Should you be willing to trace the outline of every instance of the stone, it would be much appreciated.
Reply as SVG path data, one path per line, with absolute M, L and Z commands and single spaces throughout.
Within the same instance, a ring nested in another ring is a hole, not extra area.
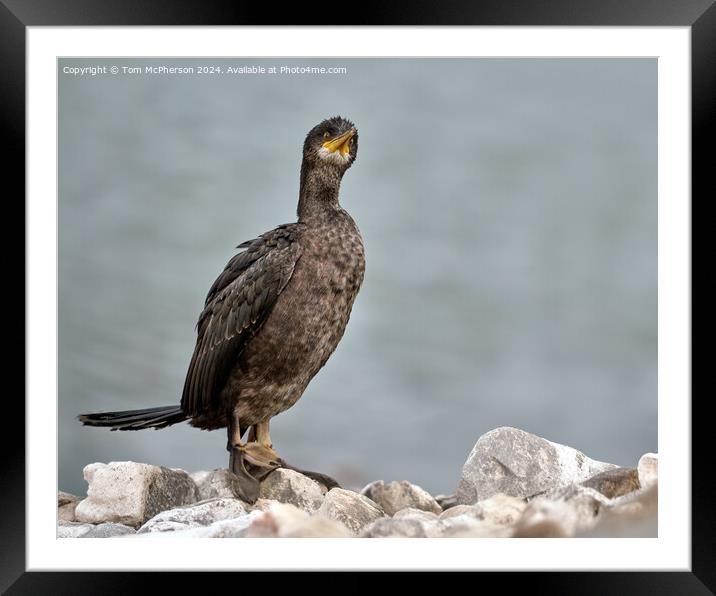
M 246 537 L 278 537 L 281 528 L 289 527 L 301 524 L 307 520 L 309 516 L 307 512 L 292 504 L 282 503 L 275 501 L 267 501 L 267 505 L 264 509 L 260 516 L 256 517 L 247 531 Z
M 83 497 L 78 496 L 73 494 L 62 491 L 58 491 L 58 508 L 67 505 L 67 504 L 80 501 Z
M 423 524 L 420 520 L 411 518 L 382 517 L 377 519 L 362 530 L 359 536 L 365 538 L 425 538 L 427 535 Z
M 558 444 L 522 430 L 509 427 L 500 427 L 481 436 L 466 460 L 456 492 L 457 501 L 461 504 L 474 504 L 499 493 L 522 498 L 529 498 L 552 489 L 584 481 L 606 470 L 616 467 L 612 464 L 593 460 L 573 448 Z
M 337 521 L 322 516 L 312 515 L 304 523 L 291 527 L 283 528 L 279 530 L 279 537 L 284 538 L 348 538 L 352 537 L 350 530 L 343 524 Z
M 75 522 L 60 520 L 57 526 L 57 538 L 79 538 L 94 528 L 93 524 Z
M 209 471 L 200 471 L 189 474 L 197 487 L 197 500 L 202 501 L 215 498 L 239 498 L 238 486 L 239 480 L 237 476 L 226 469 L 216 469 Z
M 640 487 L 639 477 L 637 469 L 617 467 L 613 469 L 607 470 L 596 475 L 581 483 L 582 486 L 595 489 L 600 493 L 611 499 L 638 490 Z
M 256 517 L 245 533 L 245 537 L 250 538 L 317 538 L 321 537 L 336 538 L 351 537 L 351 533 L 341 522 L 318 515 L 312 515 L 294 505 L 274 501 L 267 509 Z
M 595 489 L 590 487 L 586 487 L 581 484 L 576 484 L 567 486 L 556 488 L 547 492 L 527 502 L 529 503 L 541 498 L 554 501 L 569 501 L 575 499 L 588 499 L 594 502 L 595 507 L 608 506 L 613 503 L 612 499 L 606 496 Z
M 438 514 L 442 512 L 442 508 L 434 498 L 426 491 L 420 487 L 405 480 L 401 481 L 395 481 L 385 484 L 381 479 L 367 485 L 360 493 L 381 506 L 387 515 L 391 516 L 402 509 L 411 508 L 432 512 Z
M 181 532 L 162 534 L 168 536 L 173 536 L 178 534 L 182 537 L 195 538 L 233 538 L 244 537 L 246 531 L 251 524 L 261 512 L 251 512 L 248 514 L 240 517 L 217 521 L 206 527 L 202 527 L 191 529 Z
M 478 505 L 457 505 L 442 512 L 438 519 L 447 519 L 454 517 L 465 515 L 481 521 L 483 515 L 482 510 Z
M 393 517 L 395 519 L 412 519 L 424 522 L 431 522 L 438 519 L 438 515 L 432 512 L 413 508 L 406 508 L 395 513 Z
M 305 511 L 312 512 L 318 510 L 323 501 L 326 490 L 322 485 L 294 470 L 279 468 L 274 471 L 261 483 L 259 497 L 263 499 L 271 500 L 294 505 Z
M 658 454 L 652 453 L 645 453 L 640 459 L 637 466 L 639 482 L 642 488 L 648 488 L 657 484 L 658 482 Z
M 658 537 L 658 488 L 657 484 L 652 485 L 614 499 L 609 505 L 603 506 L 597 524 L 577 534 L 580 537 L 638 537 L 653 538 Z
M 277 520 L 275 519 L 274 515 L 267 511 L 268 512 L 261 512 L 252 522 L 242 537 L 249 538 L 277 538 L 279 529 Z
M 594 489 L 577 485 L 574 485 L 555 490 L 544 496 L 539 496 L 527 503 L 524 511 L 513 527 L 513 537 L 571 537 L 578 533 L 590 529 L 596 525 L 601 508 L 609 503 L 609 499 Z
M 480 501 L 475 506 L 478 512 L 479 518 L 496 525 L 500 526 L 511 525 L 515 523 L 522 515 L 528 504 L 522 499 L 499 493 L 487 499 Z
M 478 519 L 468 513 L 462 515 L 454 515 L 448 518 L 441 519 L 435 523 L 425 525 L 426 531 L 428 537 L 435 538 L 456 538 L 479 537 L 506 537 L 510 535 L 511 528 L 499 526 L 489 521 Z
M 454 507 L 458 504 L 456 495 L 444 495 L 440 494 L 435 496 L 435 500 L 441 507 L 444 511 L 450 508 Z
M 106 522 L 101 524 L 93 526 L 91 528 L 88 532 L 81 535 L 80 538 L 106 538 L 124 536 L 135 535 L 137 531 L 133 528 L 122 524 L 118 524 L 109 522 Z
M 129 461 L 125 462 L 96 463 L 86 466 L 83 472 L 88 485 L 87 498 L 78 503 L 74 514 L 78 521 L 92 523 L 113 522 L 135 527 L 139 526 L 162 511 L 184 505 L 194 503 L 197 499 L 197 489 L 195 483 L 186 472 L 157 466 Z
M 501 494 L 497 494 L 490 498 L 482 501 L 474 505 L 458 505 L 443 512 L 440 516 L 441 521 L 456 517 L 464 516 L 484 522 L 489 525 L 497 527 L 505 527 L 514 525 L 522 515 L 528 504 L 522 499 Z
M 274 505 L 278 503 L 278 501 L 263 498 L 259 498 L 251 507 L 251 511 L 269 511 Z
M 258 511 L 252 511 L 247 514 L 240 517 L 222 520 L 217 521 L 207 526 L 202 526 L 181 530 L 161 532 L 148 532 L 135 534 L 135 539 L 154 539 L 159 540 L 167 538 L 169 539 L 182 538 L 239 538 L 244 536 L 248 528 L 262 513 Z
M 247 505 L 238 499 L 232 498 L 215 498 L 187 506 L 176 508 L 161 512 L 146 522 L 138 531 L 140 533 L 185 530 L 192 528 L 209 526 L 215 522 L 240 517 L 248 513 Z
M 515 526 L 513 530 L 512 537 L 523 538 L 565 538 L 570 536 L 570 528 L 569 524 L 562 521 L 563 511 L 564 507 L 548 501 L 539 501 L 536 503 L 532 503 L 526 512 L 524 518 L 519 521 Z
M 376 538 L 389 537 L 423 537 L 434 538 L 457 537 L 507 537 L 511 531 L 509 527 L 497 525 L 491 521 L 481 518 L 482 510 L 475 506 L 463 506 L 459 505 L 442 513 L 440 517 L 431 512 L 407 509 L 399 512 L 391 518 L 387 517 L 381 518 L 371 524 L 361 532 L 360 536 Z
M 326 495 L 318 511 L 319 514 L 342 523 L 354 534 L 359 534 L 366 526 L 385 515 L 381 507 L 370 499 L 365 496 L 345 489 L 333 488 Z
M 65 521 L 75 521 L 75 510 L 77 505 L 82 499 L 82 497 L 61 491 L 58 491 L 58 519 Z
M 613 500 L 606 504 L 605 511 L 611 515 L 628 515 L 634 517 L 645 517 L 658 512 L 658 485 L 654 484 L 646 488 L 624 495 Z

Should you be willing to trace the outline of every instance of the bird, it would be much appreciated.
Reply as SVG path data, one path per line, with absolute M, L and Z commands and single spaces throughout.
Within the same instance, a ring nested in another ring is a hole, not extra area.
M 161 429 L 187 420 L 191 426 L 206 430 L 227 429 L 228 469 L 239 478 L 239 496 L 250 503 L 257 500 L 261 481 L 278 467 L 293 469 L 274 449 L 269 430 L 272 418 L 293 406 L 302 396 L 311 380 L 322 369 L 342 339 L 365 274 L 365 252 L 361 233 L 354 220 L 338 201 L 342 178 L 357 158 L 358 132 L 352 121 L 337 115 L 320 122 L 309 131 L 303 144 L 296 222 L 283 224 L 235 247 L 241 250 L 232 257 L 210 288 L 196 326 L 197 336 L 179 404 L 145 409 L 81 414 L 77 417 L 84 425 L 123 430 Z M 339 484 L 327 475 L 300 470 L 330 488 Z

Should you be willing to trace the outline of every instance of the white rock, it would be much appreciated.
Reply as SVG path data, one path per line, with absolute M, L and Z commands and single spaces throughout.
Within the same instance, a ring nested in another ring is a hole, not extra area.
M 75 516 L 78 521 L 91 523 L 114 522 L 137 527 L 161 511 L 196 502 L 197 493 L 196 485 L 186 472 L 147 464 L 132 462 L 110 462 L 109 464 L 95 463 L 84 467 L 84 476 L 89 485 L 87 497 L 78 504 L 75 511 Z
M 457 505 L 458 504 L 457 500 L 456 495 L 447 495 L 439 494 L 434 497 L 435 499 L 443 510 L 444 511 Z
M 457 501 L 462 504 L 473 504 L 499 493 L 522 498 L 530 497 L 555 488 L 583 481 L 603 471 L 616 467 L 612 464 L 592 460 L 573 448 L 555 443 L 519 429 L 508 427 L 501 427 L 487 433 L 480 437 L 463 466 L 461 479 L 456 490 Z
M 193 505 L 176 508 L 161 512 L 145 523 L 138 531 L 140 533 L 185 530 L 196 527 L 203 527 L 208 526 L 218 521 L 240 517 L 248 513 L 246 504 L 236 498 L 217 498 L 204 501 Z
M 92 529 L 94 526 L 87 523 L 81 523 L 59 520 L 57 527 L 57 538 L 77 538 L 81 537 Z
M 431 522 L 438 519 L 438 515 L 432 512 L 413 508 L 406 508 L 396 512 L 393 516 L 394 519 L 413 519 L 424 522 Z
M 465 515 L 482 521 L 482 509 L 476 505 L 456 505 L 442 512 L 438 519 L 447 519 L 454 517 Z
M 574 516 L 570 509 L 562 503 L 554 502 L 543 499 L 538 499 L 530 503 L 522 519 L 518 521 L 514 528 L 513 537 L 530 538 L 561 538 L 570 536 L 574 523 Z
M 168 532 L 153 532 L 141 533 L 136 534 L 134 539 L 165 539 L 188 538 L 235 538 L 244 537 L 247 529 L 263 513 L 258 511 L 252 511 L 246 515 L 236 518 L 217 521 L 208 526 L 191 528 L 186 530 L 180 530 Z
M 273 501 L 252 523 L 245 533 L 246 538 L 291 538 L 314 537 L 351 537 L 351 533 L 341 522 L 318 515 L 310 515 L 305 511 L 293 505 Z
M 464 514 L 441 519 L 431 524 L 426 524 L 425 528 L 428 537 L 435 538 L 486 537 L 507 537 L 512 531 L 507 527 L 497 525 L 485 520 L 478 519 L 469 514 Z
M 274 506 L 280 502 L 277 501 L 263 498 L 259 498 L 254 504 L 250 505 L 252 511 L 268 511 Z
M 225 468 L 208 471 L 200 471 L 190 474 L 190 476 L 197 486 L 198 495 L 197 496 L 198 500 L 202 501 L 215 498 L 239 498 L 238 486 L 239 480 L 237 476 Z
M 529 501 L 528 504 L 540 499 L 544 499 L 554 501 L 571 501 L 575 499 L 579 499 L 586 500 L 592 503 L 596 509 L 612 504 L 614 501 L 594 488 L 585 486 L 581 483 L 567 486 L 556 488 L 545 493 L 536 498 Z
M 134 535 L 136 534 L 135 529 L 125 525 L 107 522 L 98 525 L 92 526 L 90 530 L 82 535 L 81 538 L 101 538 L 120 537 Z
M 609 501 L 603 509 L 611 514 L 629 515 L 638 516 L 646 516 L 657 513 L 658 509 L 658 485 L 654 484 L 648 487 L 619 497 Z
M 433 538 L 456 537 L 497 537 L 509 535 L 509 530 L 505 527 L 499 526 L 480 517 L 483 513 L 475 506 L 457 506 L 443 512 L 439 518 L 434 513 L 410 509 L 402 510 L 391 518 L 380 518 L 371 524 L 361 532 L 361 537 L 424 537 Z
M 658 484 L 653 484 L 648 487 L 619 497 L 611 501 L 607 506 L 603 506 L 596 525 L 577 535 L 583 537 L 658 537 Z
M 367 485 L 360 493 L 381 506 L 387 515 L 391 516 L 402 509 L 411 508 L 428 511 L 438 514 L 442 512 L 442 508 L 430 494 L 419 486 L 406 481 L 395 481 L 385 484 L 381 479 Z
M 482 519 L 497 525 L 510 525 L 516 522 L 521 516 L 527 505 L 523 499 L 502 494 L 497 494 L 485 500 L 478 502 L 477 506 L 480 511 Z
M 579 484 L 585 487 L 593 488 L 610 499 L 612 499 L 639 489 L 640 485 L 637 469 L 617 467 L 600 473 Z
M 292 504 L 283 503 L 267 500 L 262 508 L 262 515 L 256 517 L 246 534 L 247 537 L 278 537 L 282 528 L 294 527 L 303 523 L 309 518 L 309 514 L 305 511 Z
M 337 521 L 318 515 L 312 515 L 304 522 L 295 526 L 280 529 L 279 533 L 279 537 L 286 538 L 349 538 L 353 536 L 348 528 L 343 524 Z
M 77 504 L 83 499 L 81 497 L 61 491 L 58 491 L 58 519 L 65 521 L 75 521 L 75 511 Z
M 535 498 L 528 503 L 522 515 L 515 523 L 513 537 L 570 537 L 590 529 L 597 524 L 600 511 L 602 507 L 609 504 L 610 500 L 594 489 L 576 485 L 553 490 L 548 495 Z
M 366 538 L 425 538 L 426 536 L 424 525 L 419 519 L 409 518 L 383 517 L 376 520 L 363 529 L 359 536 Z
M 342 523 L 354 534 L 358 534 L 361 530 L 374 521 L 384 516 L 383 510 L 374 502 L 365 496 L 345 489 L 333 488 L 327 493 L 323 502 L 318 511 L 319 514 Z
M 637 466 L 639 479 L 639 482 L 642 488 L 648 488 L 658 483 L 658 454 L 652 453 L 645 453 L 640 459 Z
M 252 512 L 244 516 L 215 522 L 209 526 L 192 529 L 179 533 L 185 537 L 194 538 L 230 538 L 243 537 L 247 529 L 251 524 L 256 516 L 260 515 L 260 512 Z M 165 534 L 173 537 L 174 533 Z
M 279 468 L 271 473 L 260 485 L 260 498 L 294 505 L 300 509 L 310 512 L 316 511 L 322 504 L 326 490 L 322 485 L 294 470 Z
M 275 515 L 270 510 L 262 511 L 257 510 L 253 512 L 256 516 L 244 534 L 245 538 L 277 538 L 279 531 L 279 521 Z

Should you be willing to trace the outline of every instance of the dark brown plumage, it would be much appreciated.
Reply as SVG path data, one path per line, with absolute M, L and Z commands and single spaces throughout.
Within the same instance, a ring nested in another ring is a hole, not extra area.
M 323 121 L 309 132 L 304 144 L 301 171 L 297 222 L 280 226 L 237 247 L 244 250 L 233 257 L 211 287 L 197 325 L 197 340 L 186 378 L 180 406 L 83 415 L 79 418 L 85 424 L 123 430 L 161 428 L 189 418 L 190 425 L 205 429 L 228 427 L 233 470 L 240 475 L 256 466 L 274 469 L 276 461 L 285 464 L 272 449 L 267 425 L 271 418 L 292 406 L 300 398 L 309 383 L 330 357 L 343 335 L 355 299 L 363 279 L 365 262 L 361 235 L 351 216 L 338 204 L 341 178 L 357 157 L 357 132 L 351 122 L 339 117 Z M 249 427 L 255 427 L 252 436 L 264 451 L 246 451 L 239 440 Z M 243 464 L 236 463 L 234 455 L 251 455 Z

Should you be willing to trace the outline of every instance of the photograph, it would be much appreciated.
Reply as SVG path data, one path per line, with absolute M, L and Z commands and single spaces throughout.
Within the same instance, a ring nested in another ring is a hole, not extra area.
M 57 57 L 57 537 L 144 541 L 171 538 L 658 538 L 658 108 L 658 57 Z
M 6 440 L 1 593 L 24 594 L 146 591 L 155 578 L 167 589 L 205 590 L 207 581 L 278 579 L 276 572 L 341 572 L 349 591 L 375 588 L 371 572 L 496 571 L 506 586 L 562 594 L 705 594 L 714 587 L 712 493 L 706 488 L 703 402 L 692 391 L 692 195 L 705 194 L 712 162 L 706 149 L 714 92 L 715 1 L 626 0 L 618 6 L 559 0 L 552 4 L 368 7 L 364 25 L 313 25 L 314 6 L 281 24 L 259 9 L 214 2 L 130 5 L 72 0 L 53 10 L 35 1 L 2 0 L 0 8 L 0 104 L 7 149 L 5 179 L 25 197 L 25 399 L 5 399 Z

